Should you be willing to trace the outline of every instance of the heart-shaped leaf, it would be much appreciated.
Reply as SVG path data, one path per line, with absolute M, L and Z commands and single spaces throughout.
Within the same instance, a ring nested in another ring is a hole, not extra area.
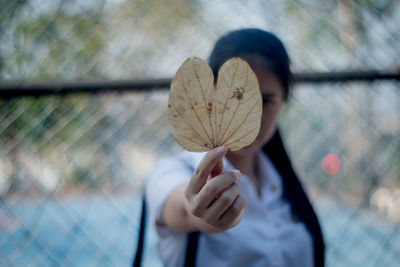
M 260 128 L 262 109 L 262 101 L 257 79 L 250 67 L 243 59 L 233 58 L 224 63 L 219 71 L 216 89 L 214 85 L 214 79 L 212 71 L 206 62 L 198 58 L 189 58 L 182 65 L 175 74 L 171 84 L 168 107 L 168 119 L 175 139 L 181 146 L 190 151 L 206 151 L 215 147 L 223 145 L 232 150 L 237 150 L 252 143 L 257 136 Z

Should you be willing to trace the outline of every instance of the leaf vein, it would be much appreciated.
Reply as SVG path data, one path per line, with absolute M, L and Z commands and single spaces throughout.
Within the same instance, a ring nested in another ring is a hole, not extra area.
M 221 140 L 224 140 L 224 137 L 230 128 L 232 124 L 233 119 L 234 119 L 236 114 L 239 107 L 242 103 L 242 101 L 239 101 L 238 105 L 237 105 L 235 110 L 226 128 L 224 133 L 223 134 L 221 138 Z M 243 90 L 246 88 L 248 81 L 248 68 L 246 68 L 246 78 L 245 82 L 243 86 Z M 235 132 L 240 128 L 238 128 L 233 132 Z M 243 91 L 243 92 L 244 95 L 244 91 Z
M 248 132 L 232 141 L 226 144 L 223 144 L 221 145 L 228 146 L 233 143 L 234 143 L 240 139 L 248 135 L 254 131 L 257 130 L 257 127 L 254 128 Z
M 183 120 L 186 124 L 187 125 L 194 131 L 192 132 L 195 132 L 203 141 L 207 143 L 207 140 L 206 140 L 192 127 L 193 126 L 189 124 L 184 117 L 175 106 L 173 102 L 172 106 L 176 111 L 178 114 Z M 185 135 L 180 135 L 183 136 Z
M 256 102 L 253 106 L 249 111 L 245 118 L 244 119 L 240 124 L 229 136 L 230 137 L 228 137 L 221 143 L 224 143 L 231 138 L 236 131 L 244 124 L 249 116 L 252 112 L 255 107 L 256 107 L 258 103 Z
M 195 112 L 193 113 L 197 116 L 196 117 L 200 123 L 200 124 L 207 136 L 209 140 L 210 144 L 214 144 L 213 143 L 205 128 L 194 107 L 192 102 L 191 101 L 187 91 L 187 89 L 184 83 L 184 82 L 182 83 L 188 102 L 189 104 L 190 102 L 191 109 Z
M 193 68 L 193 70 L 195 74 L 195 75 L 200 87 L 200 89 L 202 93 L 204 104 L 206 111 L 208 108 L 207 103 L 204 93 L 203 88 L 200 81 L 199 77 L 194 69 L 194 65 Z M 209 121 L 211 129 L 212 136 L 214 134 L 213 127 L 210 116 L 208 116 Z M 211 140 L 211 144 L 215 145 L 214 142 L 214 140 Z M 208 134 L 206 135 L 211 139 Z M 206 132 L 207 134 L 207 131 Z M 214 138 L 215 140 L 215 137 Z
M 236 65 L 233 76 L 231 81 L 231 85 L 230 86 L 228 96 L 227 94 L 226 99 L 223 110 L 221 111 L 223 112 L 221 118 L 219 125 L 219 127 L 218 136 L 215 138 L 219 139 L 222 123 L 224 117 L 225 111 L 226 106 L 230 95 L 232 91 L 232 87 L 236 76 L 236 74 L 238 67 L 239 64 L 236 64 Z

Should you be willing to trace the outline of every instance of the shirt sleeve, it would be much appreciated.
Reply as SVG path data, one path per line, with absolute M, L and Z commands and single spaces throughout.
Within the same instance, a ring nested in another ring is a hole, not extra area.
M 155 166 L 147 180 L 145 190 L 150 222 L 155 227 L 158 234 L 161 238 L 165 237 L 174 232 L 173 229 L 170 228 L 161 220 L 164 204 L 168 196 L 174 188 L 188 181 L 192 175 L 193 169 L 190 165 L 183 160 L 177 157 L 161 159 Z

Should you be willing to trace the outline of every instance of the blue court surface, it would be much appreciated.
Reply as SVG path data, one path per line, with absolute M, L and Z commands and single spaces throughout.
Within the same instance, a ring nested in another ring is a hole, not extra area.
M 136 245 L 138 221 L 140 212 L 140 197 L 124 194 L 89 193 L 84 196 L 71 196 L 59 198 L 50 197 L 38 200 L 19 197 L 16 201 L 9 199 L 1 201 L 0 218 L 0 266 L 130 266 Z M 368 210 L 350 210 L 328 201 L 322 201 L 317 205 L 317 210 L 322 223 L 327 246 L 327 266 L 399 266 L 400 260 L 400 231 L 398 223 L 392 222 Z M 149 228 L 146 247 L 144 266 L 162 266 L 157 256 L 155 229 Z

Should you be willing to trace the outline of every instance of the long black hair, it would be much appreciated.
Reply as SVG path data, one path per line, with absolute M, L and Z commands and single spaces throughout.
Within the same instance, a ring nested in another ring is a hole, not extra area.
M 288 99 L 292 76 L 290 69 L 290 60 L 287 52 L 282 42 L 272 33 L 258 29 L 241 29 L 229 33 L 225 35 L 217 41 L 209 59 L 209 64 L 216 78 L 219 69 L 226 60 L 233 57 L 241 57 L 246 60 L 252 56 L 259 56 L 265 63 L 265 67 L 273 73 L 278 78 L 282 85 L 284 92 L 284 99 Z M 321 229 L 317 216 L 302 186 L 300 181 L 293 168 L 290 160 L 283 143 L 279 129 L 277 129 L 273 136 L 263 148 L 263 151 L 267 154 L 282 177 L 283 183 L 283 195 L 291 205 L 291 209 L 293 216 L 297 217 L 303 222 L 313 238 L 314 258 L 315 266 L 324 266 L 325 260 L 324 253 L 325 247 Z
M 225 61 L 233 57 L 241 57 L 246 60 L 253 56 L 258 56 L 262 59 L 264 66 L 274 74 L 278 78 L 282 85 L 284 90 L 284 99 L 286 100 L 289 95 L 289 90 L 292 79 L 292 74 L 290 70 L 290 60 L 287 52 L 283 44 L 274 34 L 258 29 L 243 29 L 230 32 L 219 39 L 216 43 L 211 53 L 209 60 L 209 64 L 214 73 L 214 77 L 217 77 L 218 71 L 219 69 Z

